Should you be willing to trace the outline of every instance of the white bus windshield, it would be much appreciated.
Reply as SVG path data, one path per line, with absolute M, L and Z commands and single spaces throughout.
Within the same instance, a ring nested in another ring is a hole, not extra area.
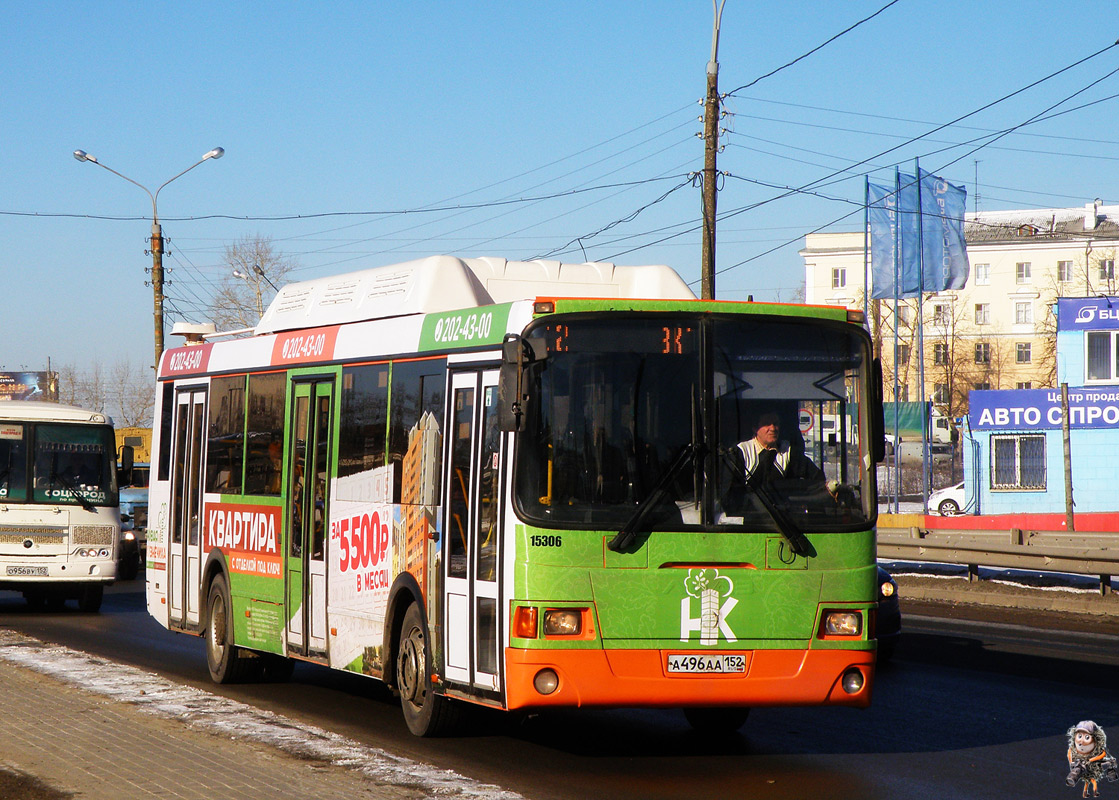
M 109 426 L 19 422 L 0 425 L 0 500 L 7 502 L 23 502 L 93 506 L 115 506 L 118 501 L 115 464 L 115 438 Z
M 518 439 L 516 505 L 525 520 L 553 526 L 612 529 L 627 523 L 640 508 L 643 527 L 653 531 L 696 526 L 711 530 L 779 530 L 787 521 L 803 532 L 864 528 L 872 515 L 872 478 L 861 416 L 869 366 L 869 344 L 855 329 L 836 323 L 762 316 L 702 318 L 695 314 L 553 317 L 525 332 L 547 341 L 547 358 L 529 366 L 528 426 Z

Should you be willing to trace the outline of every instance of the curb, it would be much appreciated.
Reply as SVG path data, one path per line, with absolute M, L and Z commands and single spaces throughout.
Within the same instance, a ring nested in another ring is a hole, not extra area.
M 902 574 L 893 576 L 898 585 L 901 600 L 941 604 L 1009 608 L 1019 610 L 1072 614 L 1102 621 L 1119 621 L 1119 595 L 1114 592 L 1104 595 L 1096 591 L 1078 590 L 1065 587 L 1037 588 L 999 581 L 986 580 L 972 583 L 965 578 L 933 578 Z

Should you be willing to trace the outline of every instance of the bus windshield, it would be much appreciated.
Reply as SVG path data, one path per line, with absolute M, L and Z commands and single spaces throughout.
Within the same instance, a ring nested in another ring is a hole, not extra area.
M 620 317 L 570 315 L 549 318 L 526 331 L 526 336 L 545 337 L 547 357 L 527 367 L 527 426 L 518 441 L 515 499 L 520 516 L 537 524 L 609 529 L 628 524 L 639 511 L 644 530 L 688 528 L 790 532 L 864 529 L 873 516 L 873 473 L 868 445 L 865 394 L 870 355 L 867 337 L 841 323 L 776 316 L 715 316 L 676 314 L 632 314 Z
M 91 506 L 116 505 L 118 501 L 116 479 L 115 439 L 112 429 L 106 426 L 40 423 L 20 425 L 31 443 L 31 502 Z M 26 473 L 15 468 L 21 459 L 15 451 L 26 447 L 23 441 L 4 440 L 0 445 L 8 445 L 6 459 L 4 449 L 0 447 L 0 459 L 12 467 L 12 481 L 6 487 L 10 499 L 27 500 L 27 488 L 22 479 Z

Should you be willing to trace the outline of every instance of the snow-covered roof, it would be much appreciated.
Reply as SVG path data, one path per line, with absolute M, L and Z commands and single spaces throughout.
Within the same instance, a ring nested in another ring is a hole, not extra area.
M 1028 238 L 1080 239 L 1093 238 L 1119 238 L 1119 205 L 1098 205 L 1088 204 L 1084 207 L 1049 209 L 1026 209 L 969 213 L 965 215 L 965 238 L 970 243 L 1004 241 Z
M 573 264 L 544 260 L 524 262 L 489 257 L 464 259 L 450 256 L 433 256 L 413 261 L 289 284 L 282 287 L 263 315 L 254 332 L 259 334 L 421 313 L 432 313 L 540 297 L 570 297 L 667 299 L 695 299 L 695 295 L 675 271 L 665 265 L 621 266 L 603 262 Z

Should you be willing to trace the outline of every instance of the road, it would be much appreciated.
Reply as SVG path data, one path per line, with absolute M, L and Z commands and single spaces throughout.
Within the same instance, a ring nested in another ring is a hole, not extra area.
M 31 612 L 18 594 L 0 592 L 0 626 L 158 673 L 166 678 L 268 709 L 378 747 L 510 789 L 535 800 L 605 797 L 621 800 L 651 800 L 687 798 L 1045 798 L 1078 796 L 1065 786 L 1065 729 L 1083 718 L 1092 718 L 1106 729 L 1119 725 L 1119 650 L 1115 636 L 1063 630 L 1044 631 L 998 622 L 951 620 L 909 614 L 895 660 L 880 669 L 872 709 L 755 709 L 740 735 L 710 740 L 692 732 L 679 712 L 663 710 L 568 711 L 521 718 L 492 713 L 472 714 L 468 730 L 457 739 L 419 740 L 407 733 L 396 702 L 374 682 L 301 664 L 290 683 L 217 687 L 208 680 L 201 640 L 164 631 L 146 615 L 141 581 L 112 586 L 99 615 L 81 614 L 71 606 L 60 612 Z M 1104 784 L 1101 795 L 1119 797 L 1119 785 Z

